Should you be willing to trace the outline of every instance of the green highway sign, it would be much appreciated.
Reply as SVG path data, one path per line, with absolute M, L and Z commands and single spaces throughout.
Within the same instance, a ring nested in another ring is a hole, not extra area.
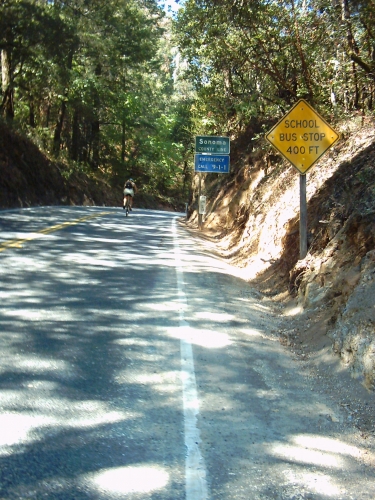
M 195 149 L 196 153 L 224 154 L 228 155 L 230 152 L 230 140 L 228 137 L 214 136 L 196 136 L 195 141 Z

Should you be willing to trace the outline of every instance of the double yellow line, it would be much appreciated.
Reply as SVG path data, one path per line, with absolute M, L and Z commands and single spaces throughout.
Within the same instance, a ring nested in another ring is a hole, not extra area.
M 23 244 L 27 242 L 35 239 L 41 234 L 49 234 L 67 227 L 75 225 L 110 213 L 111 212 L 100 212 L 100 213 L 78 219 L 49 227 L 35 232 L 33 236 L 23 239 L 19 239 L 9 240 L 0 244 L 0 252 L 2 252 L 9 248 L 22 248 Z

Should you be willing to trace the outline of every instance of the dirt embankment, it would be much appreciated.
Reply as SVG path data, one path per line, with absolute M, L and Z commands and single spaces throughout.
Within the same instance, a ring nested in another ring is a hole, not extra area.
M 62 163 L 53 162 L 47 157 L 30 141 L 0 122 L 0 208 L 25 207 L 39 205 L 76 205 L 121 206 L 121 190 L 114 188 L 98 175 L 97 178 L 89 177 L 83 173 L 69 172 L 68 167 Z
M 340 126 L 341 140 L 307 174 L 308 222 L 308 254 L 305 259 L 299 261 L 299 173 L 276 155 L 265 155 L 236 149 L 236 143 L 232 148 L 230 177 L 224 180 L 210 174 L 205 180 L 204 193 L 209 201 L 203 232 L 218 242 L 223 254 L 243 270 L 243 276 L 267 296 L 283 306 L 287 321 L 285 330 L 281 334 L 281 340 L 301 356 L 315 356 L 324 350 L 341 359 L 341 366 L 371 392 L 375 389 L 375 129 L 374 123 L 362 123 L 354 121 Z M 190 224 L 196 224 L 197 215 L 195 211 L 190 218 Z

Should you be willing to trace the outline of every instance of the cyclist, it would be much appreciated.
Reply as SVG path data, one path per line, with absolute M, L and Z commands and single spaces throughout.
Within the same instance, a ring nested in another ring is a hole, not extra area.
M 123 192 L 124 194 L 123 205 L 123 209 L 127 208 L 126 207 L 126 202 L 128 203 L 129 209 L 131 212 L 132 208 L 134 194 L 137 192 L 137 188 L 135 183 L 133 179 L 129 178 L 125 183 Z

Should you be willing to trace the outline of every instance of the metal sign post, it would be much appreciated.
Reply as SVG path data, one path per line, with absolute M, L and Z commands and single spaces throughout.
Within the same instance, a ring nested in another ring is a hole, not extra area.
M 201 195 L 202 187 L 202 174 L 203 173 L 199 172 L 199 176 L 198 193 L 198 205 L 200 204 Z M 202 220 L 203 218 L 201 213 L 199 209 L 200 207 L 198 206 L 198 229 L 201 230 L 202 228 Z
M 300 175 L 300 260 L 304 259 L 307 254 L 307 213 L 306 190 L 306 173 L 326 152 L 331 147 L 338 141 L 339 135 L 305 100 L 301 99 L 289 111 L 265 136 L 268 141 L 299 171 Z
M 299 224 L 300 232 L 300 258 L 301 260 L 305 258 L 307 254 L 307 210 L 306 187 L 306 175 L 300 174 L 300 226 Z

